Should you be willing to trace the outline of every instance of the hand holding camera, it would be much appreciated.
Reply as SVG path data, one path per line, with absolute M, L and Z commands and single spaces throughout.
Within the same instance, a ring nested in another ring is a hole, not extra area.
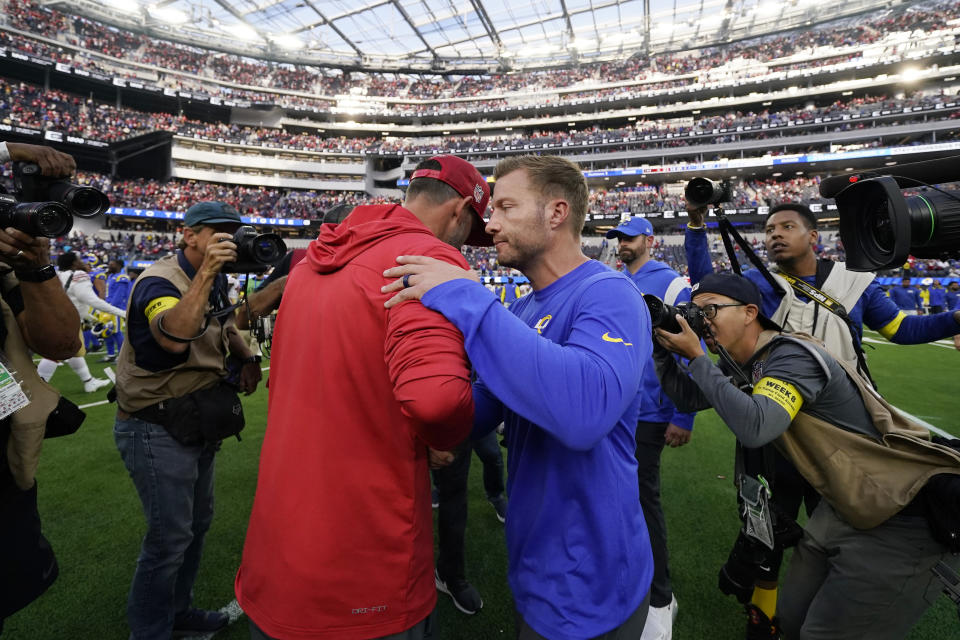
M 237 246 L 233 241 L 233 234 L 219 232 L 213 234 L 203 256 L 203 261 L 200 268 L 200 273 L 206 276 L 214 277 L 222 271 L 225 265 L 237 261 Z

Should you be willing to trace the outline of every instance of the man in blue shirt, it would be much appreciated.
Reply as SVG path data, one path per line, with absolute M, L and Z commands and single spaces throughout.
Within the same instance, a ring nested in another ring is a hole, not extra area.
M 123 260 L 115 258 L 108 261 L 106 280 L 106 301 L 111 304 L 121 309 L 126 309 L 131 287 L 131 281 L 128 275 L 123 272 Z M 116 360 L 116 355 L 123 343 L 123 335 L 120 316 L 114 318 L 114 332 L 105 339 L 107 352 L 107 356 L 100 361 L 104 362 L 112 362 Z
M 383 290 L 400 292 L 386 303 L 387 307 L 419 298 L 425 306 L 441 313 L 463 332 L 467 354 L 476 370 L 474 439 L 481 437 L 503 422 L 508 450 L 508 503 L 506 523 L 508 578 L 517 610 L 519 639 L 584 640 L 588 638 L 639 638 L 647 616 L 653 564 L 649 538 L 639 502 L 635 435 L 640 399 L 638 391 L 652 352 L 650 318 L 638 290 L 626 277 L 583 255 L 580 238 L 587 209 L 588 188 L 579 166 L 556 156 L 519 156 L 502 160 L 496 167 L 492 214 L 485 230 L 493 236 L 501 266 L 517 268 L 529 279 L 533 293 L 517 300 L 508 311 L 480 284 L 475 273 L 421 256 L 401 256 L 385 276 L 400 279 L 387 284 Z
M 946 310 L 944 305 L 945 301 L 946 290 L 942 286 L 940 280 L 934 280 L 932 286 L 929 290 L 929 305 L 930 313 L 933 314 L 940 313 Z
M 908 316 L 913 316 L 918 315 L 920 309 L 922 309 L 922 302 L 918 290 L 911 286 L 911 278 L 905 276 L 901 282 L 901 286 L 897 287 L 891 287 L 888 292 L 890 299 L 894 302 L 901 312 Z
M 954 281 L 949 284 L 945 296 L 946 311 L 952 311 L 960 309 L 960 283 Z
M 654 561 L 654 578 L 651 586 L 650 607 L 643 640 L 666 640 L 672 637 L 672 624 L 677 606 L 670 582 L 665 520 L 660 495 L 660 457 L 665 444 L 676 447 L 689 443 L 695 414 L 680 412 L 662 390 L 651 359 L 645 368 L 640 393 L 640 412 L 636 435 L 640 496 L 640 501 L 650 535 Z M 624 263 L 624 274 L 631 278 L 642 293 L 655 295 L 669 305 L 690 301 L 690 288 L 685 279 L 667 265 L 651 258 L 650 251 L 654 241 L 652 225 L 645 217 L 633 216 L 605 234 L 607 239 L 617 238 L 619 258 Z

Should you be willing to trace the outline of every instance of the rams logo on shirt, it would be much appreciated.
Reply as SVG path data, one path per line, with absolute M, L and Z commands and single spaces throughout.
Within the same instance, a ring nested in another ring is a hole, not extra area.
M 632 343 L 625 342 L 623 338 L 615 337 L 610 337 L 609 332 L 605 332 L 602 336 L 602 340 L 608 342 L 617 343 L 621 343 L 625 346 L 633 346 Z
M 552 319 L 552 315 L 548 314 L 538 320 L 534 327 L 537 330 L 538 334 L 542 334 L 542 332 L 547 326 Z

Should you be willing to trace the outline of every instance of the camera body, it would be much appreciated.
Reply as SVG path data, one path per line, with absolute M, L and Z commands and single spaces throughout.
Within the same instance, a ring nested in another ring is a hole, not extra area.
M 259 234 L 253 226 L 245 225 L 238 228 L 230 240 L 237 246 L 237 262 L 224 264 L 223 272 L 232 273 L 263 273 L 283 258 L 286 253 L 286 245 L 278 234 L 271 233 Z
M 680 333 L 682 329 L 674 316 L 679 315 L 684 318 L 695 333 L 701 338 L 707 335 L 706 319 L 701 308 L 692 302 L 681 303 L 674 306 L 666 304 L 657 296 L 650 294 L 644 294 L 644 299 L 651 317 L 652 329 L 661 328 L 670 333 Z
M 729 182 L 717 182 L 707 178 L 695 177 L 690 180 L 687 184 L 684 191 L 685 199 L 690 206 L 697 208 L 713 204 L 718 204 L 732 201 L 732 190 Z
M 14 166 L 14 182 L 15 194 L 0 194 L 0 228 L 13 227 L 34 237 L 55 238 L 66 234 L 72 229 L 74 216 L 86 218 L 102 214 L 109 206 L 109 201 L 105 194 L 95 188 L 75 185 L 64 179 L 44 177 L 37 164 L 17 162 Z

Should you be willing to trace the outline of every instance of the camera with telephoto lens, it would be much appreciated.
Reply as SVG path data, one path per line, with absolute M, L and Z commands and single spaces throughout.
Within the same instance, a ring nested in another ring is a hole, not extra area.
M 959 156 L 907 164 L 876 170 L 828 177 L 820 183 L 821 196 L 835 198 L 839 214 L 840 236 L 846 251 L 846 267 L 854 272 L 901 267 L 909 257 L 950 259 L 960 257 L 960 198 L 957 191 L 942 190 L 931 185 L 960 181 Z M 903 190 L 912 190 L 916 194 L 906 195 Z
M 223 271 L 230 273 L 262 273 L 278 262 L 285 256 L 287 251 L 285 243 L 279 235 L 273 233 L 259 234 L 253 226 L 245 225 L 238 228 L 230 240 L 237 246 L 237 262 L 224 264 Z
M 718 204 L 732 201 L 732 190 L 729 182 L 717 182 L 707 178 L 695 177 L 690 180 L 687 184 L 684 192 L 685 198 L 689 206 L 697 208 L 713 204 Z
M 674 306 L 666 304 L 657 296 L 650 294 L 644 294 L 643 297 L 651 317 L 652 329 L 661 328 L 670 333 L 679 333 L 683 330 L 674 316 L 679 315 L 686 320 L 691 329 L 701 338 L 708 334 L 705 317 L 701 308 L 691 302 L 680 303 Z
M 37 164 L 16 162 L 14 166 L 14 184 L 15 194 L 0 193 L 0 228 L 13 227 L 31 236 L 53 238 L 65 235 L 72 229 L 74 216 L 84 218 L 92 217 L 103 213 L 110 206 L 107 196 L 95 188 L 75 185 L 64 179 L 43 176 Z

